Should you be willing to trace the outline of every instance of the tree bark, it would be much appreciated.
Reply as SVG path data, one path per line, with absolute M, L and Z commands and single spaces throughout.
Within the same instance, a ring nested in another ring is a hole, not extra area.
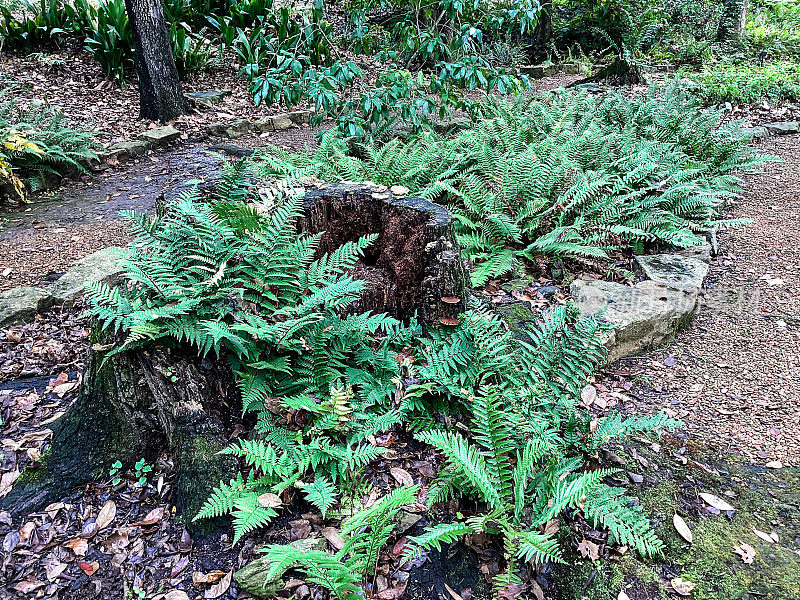
M 723 0 L 723 10 L 717 34 L 717 41 L 722 42 L 726 42 L 737 41 L 741 39 L 744 33 L 749 0 Z
M 223 366 L 224 362 L 196 358 L 190 349 L 185 354 L 162 348 L 126 351 L 105 360 L 108 340 L 96 329 L 79 396 L 66 413 L 53 427 L 54 433 L 50 449 L 43 455 L 41 468 L 21 476 L 8 495 L 0 501 L 0 507 L 17 516 L 28 514 L 81 489 L 87 482 L 108 479 L 110 465 L 118 459 L 127 468 L 141 458 L 153 463 L 163 451 L 170 452 L 177 470 L 174 485 L 176 506 L 194 535 L 202 535 L 220 523 L 190 523 L 219 480 L 228 481 L 235 476 L 238 466 L 236 458 L 216 454 L 227 445 L 232 420 L 241 414 L 239 395 L 231 371 Z
M 185 101 L 174 58 L 164 13 L 160 0 L 125 0 L 126 7 L 135 43 L 136 61 L 140 92 L 140 114 L 141 118 L 165 121 L 171 120 L 185 113 Z
M 448 323 L 465 310 L 470 287 L 468 276 L 455 235 L 452 217 L 444 208 L 420 198 L 397 196 L 385 187 L 367 183 L 341 183 L 321 186 L 307 190 L 304 199 L 304 216 L 300 221 L 301 230 L 313 233 L 325 232 L 320 241 L 319 253 L 331 252 L 346 242 L 356 240 L 368 234 L 377 232 L 378 236 L 353 274 L 369 283 L 353 310 L 384 312 L 403 320 L 416 314 L 424 325 L 435 328 Z
M 542 0 L 538 21 L 533 36 L 533 43 L 535 51 L 538 55 L 542 57 L 546 56 L 551 44 L 553 32 L 552 19 L 553 4 L 552 0 Z

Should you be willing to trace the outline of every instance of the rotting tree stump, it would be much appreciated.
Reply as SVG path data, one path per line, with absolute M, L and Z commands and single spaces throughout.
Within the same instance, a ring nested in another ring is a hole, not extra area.
M 622 56 L 618 56 L 608 65 L 600 69 L 596 74 L 572 83 L 568 87 L 573 87 L 588 83 L 604 83 L 615 86 L 638 85 L 647 85 L 647 79 L 641 66 L 634 61 Z
M 199 359 L 192 348 L 155 347 L 131 350 L 107 356 L 114 343 L 112 336 L 94 327 L 92 343 L 78 398 L 53 427 L 54 437 L 40 467 L 23 475 L 5 498 L 0 499 L 0 507 L 17 516 L 26 515 L 80 490 L 88 482 L 108 479 L 109 466 L 119 459 L 126 468 L 141 458 L 153 463 L 163 452 L 172 457 L 175 466 L 174 503 L 193 536 L 211 533 L 224 522 L 190 522 L 220 480 L 228 481 L 237 473 L 238 461 L 231 456 L 218 454 L 228 443 L 236 427 L 247 429 L 241 421 L 241 396 L 225 360 Z M 321 233 L 319 253 L 331 252 L 342 244 L 372 233 L 379 234 L 353 274 L 368 281 L 367 289 L 349 310 L 385 312 L 403 320 L 417 314 L 421 322 L 431 327 L 451 323 L 467 307 L 468 277 L 455 236 L 452 219 L 446 209 L 422 199 L 405 197 L 377 184 L 341 184 L 316 186 L 305 194 L 304 213 L 298 225 L 302 231 Z
M 408 319 L 416 313 L 420 321 L 430 328 L 449 323 L 465 310 L 470 287 L 468 276 L 455 235 L 453 219 L 446 209 L 421 198 L 404 196 L 406 189 L 396 186 L 391 189 L 376 184 L 343 182 L 335 184 L 322 184 L 306 190 L 299 229 L 312 233 L 322 233 L 318 253 L 331 252 L 348 241 L 354 241 L 365 235 L 377 233 L 379 238 L 368 248 L 353 275 L 369 283 L 352 309 L 358 311 L 385 312 L 399 319 Z
M 53 426 L 53 440 L 38 469 L 23 474 L 6 497 L 0 500 L 0 507 L 17 516 L 26 515 L 77 491 L 88 482 L 108 479 L 110 465 L 118 459 L 127 467 L 142 458 L 152 463 L 165 451 L 173 458 L 175 468 L 174 502 L 193 533 L 199 534 L 214 529 L 214 523 L 190 523 L 215 485 L 234 476 L 238 465 L 233 457 L 216 454 L 228 444 L 233 421 L 241 415 L 241 402 L 232 374 L 223 361 L 200 359 L 190 353 L 160 348 L 126 351 L 107 358 L 108 337 L 94 330 L 94 343 L 90 352 L 78 397 L 65 414 Z

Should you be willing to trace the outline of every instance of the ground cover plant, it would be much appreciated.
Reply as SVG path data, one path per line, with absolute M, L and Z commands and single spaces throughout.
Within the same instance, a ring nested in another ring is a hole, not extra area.
M 64 114 L 40 104 L 25 110 L 20 109 L 16 101 L 9 94 L 1 93 L 0 98 L 0 183 L 4 183 L 13 190 L 13 194 L 18 199 L 24 199 L 28 188 L 34 191 L 42 188 L 47 177 L 70 171 L 85 172 L 85 161 L 96 157 L 97 146 L 91 132 L 77 131 L 62 124 Z
M 245 411 L 256 413 L 256 436 L 235 442 L 224 451 L 242 459 L 244 475 L 220 484 L 196 518 L 233 515 L 236 540 L 275 519 L 289 488 L 296 488 L 323 513 L 357 509 L 360 499 L 341 492 L 355 487 L 359 471 L 386 450 L 369 440 L 388 430 L 417 431 L 419 441 L 430 444 L 447 456 L 447 465 L 427 493 L 429 507 L 458 495 L 480 501 L 467 522 L 441 525 L 412 540 L 409 555 L 477 531 L 499 536 L 507 564 L 494 582 L 499 590 L 519 581 L 516 562 L 560 560 L 560 551 L 551 535 L 539 530 L 569 507 L 609 532 L 618 543 L 634 545 L 645 556 L 657 555 L 661 547 L 643 515 L 620 490 L 603 482 L 614 470 L 595 468 L 586 458 L 613 438 L 677 425 L 667 416 L 594 419 L 576 404 L 585 381 L 604 358 L 603 325 L 568 308 L 550 312 L 524 339 L 513 338 L 498 317 L 477 306 L 465 312 L 453 328 L 426 334 L 416 322 L 404 323 L 385 315 L 342 313 L 366 285 L 348 274 L 363 250 L 374 240 L 366 238 L 314 259 L 317 237 L 296 234 L 297 198 L 291 197 L 268 213 L 244 201 L 254 199 L 242 191 L 242 173 L 252 172 L 239 166 L 217 190 L 218 198 L 205 203 L 191 193 L 163 216 L 128 215 L 139 238 L 122 255 L 129 283 L 125 288 L 92 287 L 91 311 L 103 325 L 124 335 L 114 353 L 154 344 L 191 345 L 201 355 L 223 356 L 237 375 Z M 271 546 L 267 554 L 275 565 L 265 584 L 299 564 L 313 580 L 343 598 L 359 593 L 358 580 L 374 573 L 374 555 L 391 533 L 388 514 L 414 498 L 416 488 L 404 488 L 348 520 L 341 532 L 350 538 L 334 557 L 322 552 L 301 555 L 287 548 Z M 448 432 L 442 420 L 464 415 L 474 420 L 470 437 Z M 368 526 L 373 537 L 364 539 L 359 532 Z M 303 413 L 298 422 L 286 416 Z
M 735 122 L 720 127 L 721 111 L 701 111 L 698 102 L 675 85 L 664 88 L 652 87 L 648 93 L 629 100 L 621 95 L 593 96 L 583 93 L 559 92 L 542 99 L 522 99 L 512 104 L 497 102 L 484 104 L 481 121 L 452 137 L 428 132 L 404 141 L 395 140 L 384 145 L 366 145 L 353 157 L 344 139 L 330 135 L 312 157 L 276 151 L 264 158 L 277 176 L 304 173 L 331 180 L 372 180 L 387 185 L 402 184 L 416 194 L 448 206 L 457 218 L 459 239 L 468 258 L 474 263 L 473 282 L 476 286 L 513 270 L 524 260 L 535 261 L 541 257 L 563 257 L 602 264 L 623 248 L 641 251 L 645 245 L 688 247 L 700 243 L 704 231 L 739 223 L 721 218 L 720 205 L 740 191 L 736 171 L 754 168 L 765 160 L 747 146 L 748 136 Z

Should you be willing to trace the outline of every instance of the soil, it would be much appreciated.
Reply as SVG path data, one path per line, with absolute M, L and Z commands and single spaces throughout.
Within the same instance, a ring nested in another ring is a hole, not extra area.
M 783 162 L 766 165 L 762 173 L 745 177 L 745 195 L 731 206 L 732 217 L 752 219 L 752 224 L 719 234 L 720 252 L 712 263 L 701 304 L 692 326 L 669 347 L 647 355 L 625 360 L 618 368 L 634 380 L 635 409 L 657 411 L 663 407 L 683 420 L 692 439 L 717 452 L 741 455 L 761 465 L 778 461 L 785 465 L 800 465 L 800 314 L 797 292 L 800 283 L 800 234 L 795 217 L 800 211 L 800 135 L 767 138 L 760 144 L 761 151 L 780 156 Z

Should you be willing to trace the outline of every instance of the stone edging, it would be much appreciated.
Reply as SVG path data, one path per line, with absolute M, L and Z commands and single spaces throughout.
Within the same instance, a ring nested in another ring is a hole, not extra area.
M 711 244 L 704 244 L 672 254 L 647 255 L 636 257 L 637 269 L 645 276 L 644 280 L 632 286 L 600 280 L 578 279 L 571 284 L 570 289 L 575 304 L 582 314 L 587 316 L 602 312 L 603 319 L 615 327 L 606 340 L 609 364 L 623 357 L 639 354 L 670 342 L 677 332 L 688 327 L 698 305 L 699 295 L 708 272 L 711 253 Z

